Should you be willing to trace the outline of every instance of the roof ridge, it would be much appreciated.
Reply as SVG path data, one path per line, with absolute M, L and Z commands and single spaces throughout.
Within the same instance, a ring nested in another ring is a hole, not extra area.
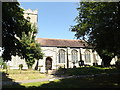
M 64 40 L 75 41 L 83 41 L 84 43 L 84 40 L 80 40 L 68 39 L 63 39 L 51 38 L 36 38 L 39 39 L 44 39 L 55 40 Z
M 43 46 L 49 46 L 62 47 L 60 46 L 65 47 L 65 46 L 72 47 L 84 47 L 84 45 L 85 41 L 79 40 L 63 39 L 59 39 L 45 38 L 37 38 L 38 43 L 40 43 L 42 47 Z

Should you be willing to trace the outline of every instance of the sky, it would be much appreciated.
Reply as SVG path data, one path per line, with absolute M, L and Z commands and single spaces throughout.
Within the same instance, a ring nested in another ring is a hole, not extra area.
M 76 2 L 20 2 L 20 7 L 24 8 L 25 9 L 30 9 L 34 10 L 37 9 L 38 11 L 38 31 L 37 38 L 48 38 L 65 39 L 75 39 L 75 33 L 70 31 L 70 27 L 76 24 L 76 22 L 74 20 L 78 14 L 78 12 L 76 8 L 78 7 L 78 3 Z

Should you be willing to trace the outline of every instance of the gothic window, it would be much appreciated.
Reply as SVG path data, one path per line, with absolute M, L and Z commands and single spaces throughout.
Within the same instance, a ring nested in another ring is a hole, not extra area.
M 96 60 L 99 60 L 99 55 L 98 54 L 94 55 L 96 56 Z
M 72 50 L 71 53 L 72 62 L 77 62 L 78 60 L 78 51 L 76 50 Z
M 59 49 L 59 63 L 65 63 L 65 52 L 62 48 L 60 51 Z
M 90 52 L 91 51 L 87 50 L 85 52 L 85 61 L 86 63 L 90 63 L 91 61 L 90 56 Z

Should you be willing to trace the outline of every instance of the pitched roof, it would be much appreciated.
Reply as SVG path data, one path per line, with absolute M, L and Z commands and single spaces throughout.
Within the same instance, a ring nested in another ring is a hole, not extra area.
M 85 47 L 84 44 L 85 46 L 85 42 L 81 40 L 76 40 L 62 39 L 57 39 L 43 38 L 37 38 L 37 42 L 41 44 L 41 46 L 47 46 L 60 47 Z

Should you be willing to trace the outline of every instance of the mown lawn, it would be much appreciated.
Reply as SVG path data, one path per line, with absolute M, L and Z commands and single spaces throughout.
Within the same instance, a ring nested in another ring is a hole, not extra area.
M 113 68 L 104 68 L 91 66 L 90 67 L 86 67 L 72 68 L 66 69 L 62 68 L 57 71 L 56 74 L 59 75 L 70 75 L 68 76 L 77 75 L 88 75 L 101 74 L 106 74 L 115 73 L 119 73 L 120 71 L 120 70 L 116 69 L 115 67 Z
M 110 76 L 102 76 L 94 77 L 80 78 L 76 78 L 64 79 L 57 82 L 51 82 L 47 84 L 42 84 L 41 86 L 33 87 L 36 88 L 49 88 L 47 87 L 52 88 L 120 88 L 120 76 L 118 75 L 112 75 Z
M 120 88 L 120 74 L 113 74 L 111 75 L 106 75 L 93 77 L 79 78 L 73 78 L 65 79 L 57 80 L 50 82 L 51 81 L 39 82 L 27 83 L 14 86 L 3 87 L 6 88 L 17 88 L 32 89 L 47 88 Z
M 57 70 L 60 72 L 58 73 L 57 71 L 58 77 L 61 73 L 61 75 L 84 75 L 82 76 L 86 75 L 90 75 L 90 77 L 80 77 L 65 79 L 57 80 L 50 82 L 51 81 L 40 82 L 36 82 L 30 83 L 20 84 L 9 86 L 3 87 L 6 88 L 20 88 L 31 89 L 48 88 L 120 88 L 120 71 L 115 68 L 108 68 L 92 67 L 84 67 L 80 68 L 66 69 Z M 94 75 L 97 74 L 99 75 Z
M 40 74 L 40 72 L 35 70 L 21 70 L 21 71 L 20 70 L 8 70 L 7 73 L 6 73 L 6 70 L 2 70 L 3 73 L 3 75 L 2 75 L 2 81 L 9 81 L 9 79 L 8 78 L 12 79 L 12 80 L 14 80 L 14 81 L 31 80 L 31 79 L 39 79 L 39 78 L 45 78 L 46 77 L 45 74 Z M 6 74 L 5 73 L 6 73 Z M 6 76 L 7 75 L 7 76 Z

